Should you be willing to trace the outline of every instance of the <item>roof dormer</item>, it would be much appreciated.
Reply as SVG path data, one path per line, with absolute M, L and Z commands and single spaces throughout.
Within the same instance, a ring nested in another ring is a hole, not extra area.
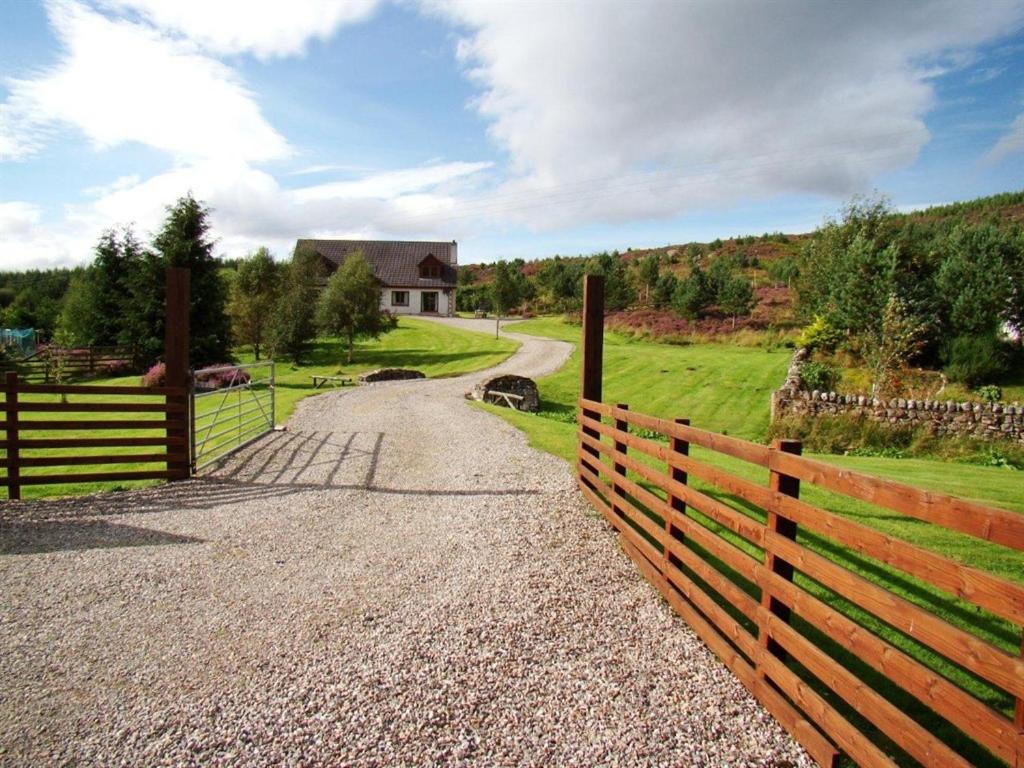
M 441 279 L 444 273 L 444 263 L 431 253 L 422 259 L 418 264 L 418 271 L 420 279 Z

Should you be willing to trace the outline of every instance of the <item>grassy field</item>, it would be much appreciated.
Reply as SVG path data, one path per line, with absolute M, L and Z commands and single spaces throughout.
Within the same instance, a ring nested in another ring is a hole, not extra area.
M 693 425 L 763 443 L 769 419 L 769 392 L 783 379 L 790 352 L 711 344 L 678 347 L 633 340 L 609 333 L 605 338 L 604 402 L 625 402 L 634 410 L 667 418 L 689 417 Z M 1024 473 L 1015 470 L 918 459 L 830 456 L 816 457 L 856 470 L 1024 512 Z M 1011 653 L 1019 652 L 1021 637 L 1018 627 L 874 560 L 843 549 L 827 539 L 801 532 L 800 543 Z M 1020 553 L 906 518 L 864 503 L 806 486 L 802 498 L 903 539 L 1012 580 L 1024 582 L 1024 559 Z M 524 431 L 534 446 L 573 463 L 576 449 L 575 403 L 579 388 L 579 351 L 564 369 L 539 381 L 543 409 L 538 416 L 482 405 Z M 884 624 L 814 582 L 798 575 L 800 585 L 1006 714 L 1012 714 L 1013 699 Z M 982 765 L 1000 765 L 992 756 L 927 711 L 869 667 L 851 657 L 808 624 L 799 624 L 800 630 L 838 657 L 906 711 L 914 712 L 930 728 Z M 557 319 L 541 318 L 509 326 L 509 330 L 578 342 L 580 330 Z M 693 446 L 691 456 L 760 483 L 767 483 L 766 470 Z M 695 487 L 761 520 L 762 512 L 706 484 L 695 482 Z M 701 522 L 756 558 L 761 552 L 700 514 L 692 512 Z M 857 721 L 860 715 L 845 708 L 846 714 Z M 643 483 L 662 498 L 666 495 Z
M 314 393 L 311 375 L 342 375 L 353 378 L 364 372 L 386 367 L 410 368 L 422 371 L 429 378 L 450 377 L 491 367 L 504 360 L 518 348 L 518 343 L 507 339 L 496 339 L 491 335 L 453 328 L 424 320 L 402 317 L 398 328 L 375 341 L 360 342 L 357 346 L 354 363 L 350 365 L 344 362 L 344 349 L 340 341 L 328 339 L 317 342 L 301 366 L 279 363 L 276 370 L 277 422 L 282 425 L 290 417 L 298 401 Z M 242 354 L 239 359 L 244 362 L 251 360 L 251 355 Z
M 279 425 L 286 422 L 301 399 L 322 392 L 313 389 L 311 375 L 343 375 L 354 378 L 361 373 L 383 367 L 398 367 L 419 369 L 430 378 L 453 376 L 490 367 L 507 358 L 519 345 L 514 341 L 448 327 L 415 318 L 402 318 L 398 328 L 377 340 L 359 343 L 353 365 L 339 364 L 343 356 L 343 346 L 338 340 L 326 339 L 316 343 L 301 367 L 282 362 L 277 365 L 276 402 L 276 420 Z M 146 485 L 146 480 L 123 483 L 90 484 L 82 483 L 24 486 L 21 494 L 24 499 L 72 495 Z M 143 451 L 158 453 L 160 449 L 74 449 L 75 453 L 126 455 L 126 463 L 84 468 L 80 471 L 100 471 L 107 472 L 164 469 L 160 464 L 140 464 L 129 460 L 132 455 Z M 76 430 L 33 431 L 31 438 L 108 437 L 118 435 L 118 430 L 85 432 Z M 90 383 L 138 386 L 138 375 L 99 380 Z M 25 470 L 23 474 L 62 474 L 75 468 L 54 467 Z M 197 414 L 218 406 L 220 397 L 197 399 Z M 67 452 L 54 449 L 23 451 L 23 456 L 44 456 Z M 73 414 L 76 419 L 133 418 L 101 414 Z M 22 397 L 26 401 L 58 401 L 56 394 Z M 64 414 L 41 412 L 32 415 L 33 420 L 56 419 Z M 163 431 L 132 430 L 132 436 L 161 436 Z M 74 396 L 91 403 L 110 401 L 106 396 Z M 131 402 L 153 402 L 153 398 L 139 397 L 126 398 Z M 251 356 L 241 353 L 240 362 L 251 361 Z M 137 418 L 156 418 L 156 415 L 136 414 Z

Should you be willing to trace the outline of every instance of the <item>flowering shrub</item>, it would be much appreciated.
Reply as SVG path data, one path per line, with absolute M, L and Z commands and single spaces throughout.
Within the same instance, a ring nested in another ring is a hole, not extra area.
M 165 364 L 161 362 L 154 365 L 143 374 L 141 381 L 142 386 L 147 387 L 157 387 L 166 385 L 166 368 Z

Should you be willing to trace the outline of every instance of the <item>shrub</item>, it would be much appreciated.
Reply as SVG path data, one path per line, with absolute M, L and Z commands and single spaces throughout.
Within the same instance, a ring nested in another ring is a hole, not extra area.
M 807 390 L 815 390 L 827 392 L 833 391 L 838 383 L 840 376 L 839 370 L 831 364 L 810 361 L 804 364 L 800 370 L 801 381 Z
M 843 342 L 845 337 L 842 331 L 834 326 L 824 316 L 816 315 L 812 321 L 801 332 L 797 340 L 797 345 L 812 350 L 833 351 Z
M 154 365 L 143 374 L 141 381 L 142 386 L 147 387 L 154 387 L 165 386 L 166 382 L 166 368 L 165 364 L 161 362 Z
M 944 347 L 943 354 L 945 365 L 944 371 L 950 380 L 974 387 L 986 380 L 990 380 L 1006 372 L 1007 366 L 1005 351 L 1000 341 L 992 335 L 972 336 L 962 335 L 955 338 Z
M 996 403 L 1002 399 L 1002 392 L 1001 388 L 995 385 L 986 385 L 978 388 L 975 392 L 983 401 L 990 403 Z

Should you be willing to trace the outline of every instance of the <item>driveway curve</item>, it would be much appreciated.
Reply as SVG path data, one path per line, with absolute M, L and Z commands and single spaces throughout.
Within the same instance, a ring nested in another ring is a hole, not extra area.
M 159 488 L 72 500 L 11 505 L 0 512 L 0 586 L 4 608 L 0 631 L 0 762 L 5 764 L 196 765 L 652 765 L 737 766 L 811 765 L 810 760 L 649 587 L 618 547 L 610 529 L 581 501 L 566 463 L 530 448 L 521 432 L 462 398 L 480 374 L 458 378 L 381 384 L 326 393 L 302 401 L 286 431 L 276 432 L 201 478 Z M 535 376 L 558 369 L 572 349 L 569 344 L 515 335 L 524 346 L 496 370 Z

